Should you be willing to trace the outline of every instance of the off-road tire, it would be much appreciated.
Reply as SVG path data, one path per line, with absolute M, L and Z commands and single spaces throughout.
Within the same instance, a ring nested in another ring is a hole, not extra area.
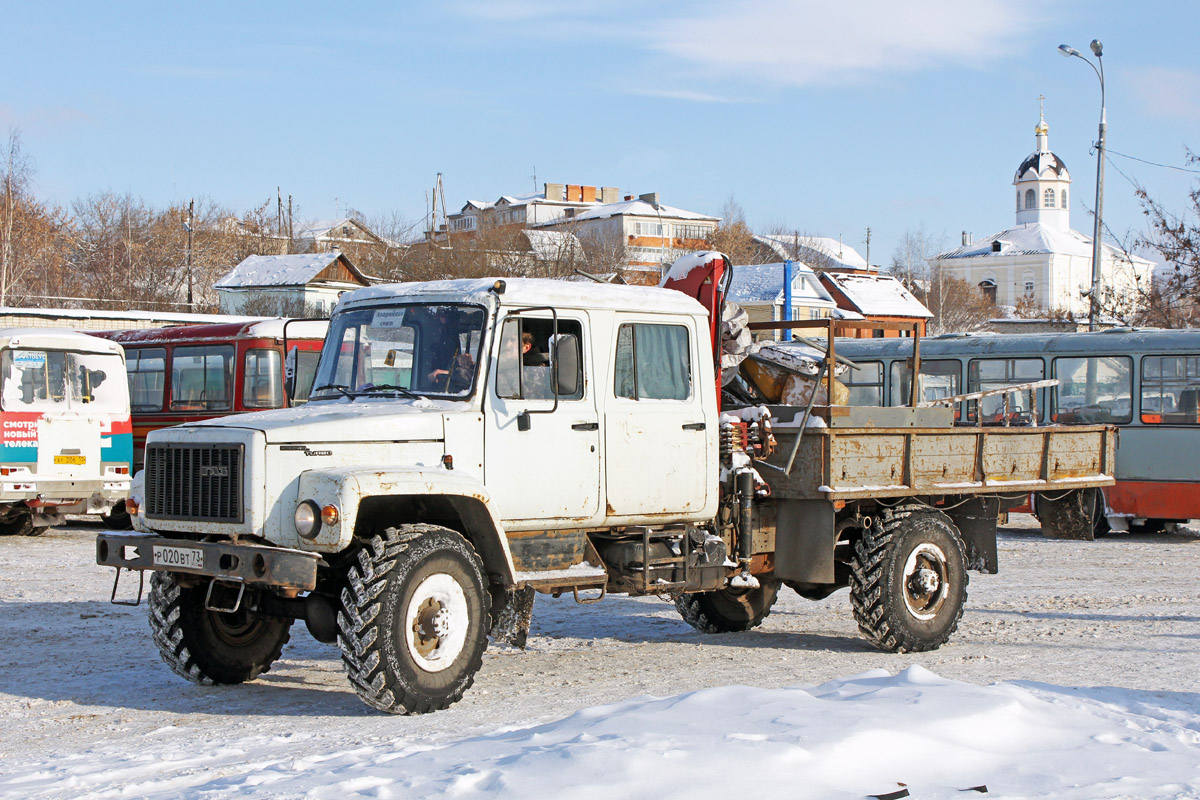
M 777 598 L 780 582 L 769 578 L 759 578 L 760 586 L 755 589 L 739 590 L 728 588 L 714 591 L 679 595 L 675 601 L 676 608 L 687 623 L 703 633 L 743 632 L 756 627 L 768 616 Z
M 0 522 L 0 536 L 37 536 L 42 534 L 46 529 L 46 527 L 38 527 L 33 525 L 32 521 L 32 517 L 29 513 L 24 513 L 6 522 Z
M 922 506 L 910 506 L 884 511 L 876 525 L 865 531 L 855 545 L 850 574 L 850 595 L 854 616 L 861 632 L 880 649 L 893 652 L 917 652 L 937 649 L 953 635 L 962 614 L 968 580 L 963 542 L 957 529 L 946 515 Z M 927 592 L 920 589 L 920 579 L 925 573 L 937 582 L 937 589 Z
M 242 683 L 268 671 L 289 639 L 292 620 L 269 617 L 247 609 L 249 590 L 239 610 L 230 615 L 205 609 L 206 582 L 195 586 L 181 586 L 176 575 L 168 572 L 153 572 L 148 599 L 150 625 L 155 643 L 163 659 L 174 672 L 192 682 L 203 685 Z
M 1044 537 L 1056 539 L 1092 541 L 1099 535 L 1104 535 L 1111 530 L 1104 512 L 1105 502 L 1099 489 L 1090 488 L 1078 490 L 1071 490 L 1051 500 L 1044 497 L 1035 497 L 1034 512 L 1040 522 Z
M 487 645 L 490 600 L 481 560 L 468 542 L 458 532 L 426 523 L 390 528 L 370 541 L 347 572 L 347 582 L 341 593 L 342 609 L 338 614 L 339 644 L 347 675 L 363 702 L 387 713 L 416 714 L 443 709 L 460 699 L 472 684 Z

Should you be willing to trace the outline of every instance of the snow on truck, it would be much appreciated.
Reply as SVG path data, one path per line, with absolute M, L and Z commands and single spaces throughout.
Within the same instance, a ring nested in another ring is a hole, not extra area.
M 661 289 L 525 279 L 444 281 L 369 287 L 343 296 L 332 318 L 308 405 L 193 423 L 152 432 L 130 502 L 136 533 L 99 535 L 97 563 L 151 574 L 148 601 L 153 639 L 172 670 L 197 683 L 239 684 L 269 669 L 299 618 L 317 640 L 338 644 L 349 680 L 365 703 L 386 712 L 417 713 L 444 708 L 462 697 L 480 666 L 489 637 L 523 647 L 536 591 L 590 602 L 610 593 L 671 596 L 685 620 L 703 632 L 748 631 L 766 618 L 782 585 L 815 599 L 848 585 L 854 615 L 864 635 L 886 651 L 928 651 L 946 642 L 962 616 L 968 569 L 996 572 L 996 516 L 1034 490 L 1062 509 L 1065 522 L 1082 491 L 1111 483 L 1112 430 L 1107 427 L 955 429 L 949 408 L 837 409 L 837 355 L 799 346 L 776 363 L 801 387 L 785 397 L 800 405 L 771 405 L 737 365 L 747 338 L 723 300 L 731 269 L 719 253 L 677 263 Z

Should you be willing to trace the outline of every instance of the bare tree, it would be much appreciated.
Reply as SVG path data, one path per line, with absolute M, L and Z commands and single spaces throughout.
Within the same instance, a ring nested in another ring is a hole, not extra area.
M 1200 183 L 1196 185 L 1188 192 L 1183 211 L 1177 213 L 1169 210 L 1158 200 L 1152 197 L 1144 187 L 1138 185 L 1134 188 L 1150 227 L 1137 241 L 1138 245 L 1152 249 L 1162 256 L 1170 271 L 1165 279 L 1157 282 L 1148 290 L 1144 319 L 1146 323 L 1167 327 L 1182 327 L 1200 324 Z M 1192 166 L 1200 164 L 1200 155 L 1187 148 L 1186 161 Z

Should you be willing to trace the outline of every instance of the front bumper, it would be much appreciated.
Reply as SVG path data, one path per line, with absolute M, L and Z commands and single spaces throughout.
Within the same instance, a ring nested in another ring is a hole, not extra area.
M 223 542 L 199 542 L 182 539 L 169 539 L 155 534 L 133 533 L 101 533 L 96 538 L 96 564 L 124 569 L 167 571 L 294 590 L 309 591 L 315 589 L 319 554 L 285 548 Z M 156 558 L 155 546 L 199 552 L 200 566 L 165 565 L 162 558 Z

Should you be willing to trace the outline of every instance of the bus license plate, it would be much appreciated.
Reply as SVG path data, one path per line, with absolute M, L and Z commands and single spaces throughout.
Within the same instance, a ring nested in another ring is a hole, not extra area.
M 86 465 L 86 456 L 80 455 L 54 455 L 54 464 Z
M 198 549 L 159 545 L 153 545 L 153 563 L 157 566 L 173 567 L 198 570 L 203 568 L 203 551 Z

